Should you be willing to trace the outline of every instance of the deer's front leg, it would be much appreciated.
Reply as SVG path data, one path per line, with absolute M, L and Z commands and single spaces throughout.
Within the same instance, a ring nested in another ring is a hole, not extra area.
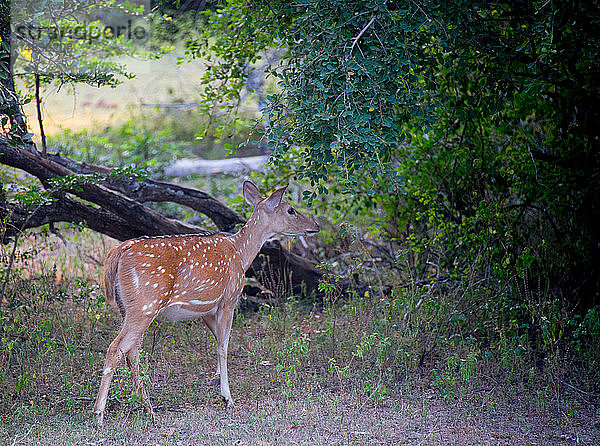
M 217 337 L 220 379 L 220 386 L 221 394 L 228 408 L 233 406 L 233 401 L 231 397 L 228 380 L 227 361 L 227 351 L 233 317 L 234 307 L 230 308 L 226 307 L 219 311 L 217 315 Z

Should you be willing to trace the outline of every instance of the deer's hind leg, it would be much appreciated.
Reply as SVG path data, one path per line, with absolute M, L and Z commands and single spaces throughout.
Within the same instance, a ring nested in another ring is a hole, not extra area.
M 97 398 L 94 407 L 94 420 L 99 425 L 103 425 L 104 412 L 109 390 L 112 380 L 114 374 L 114 370 L 123 356 L 127 354 L 133 349 L 135 350 L 132 357 L 134 359 L 139 349 L 143 335 L 150 322 L 145 323 L 141 326 L 136 327 L 129 323 L 127 316 L 120 332 L 110 345 L 108 349 L 104 365 L 103 372 Z M 136 370 L 134 370 L 134 379 L 138 379 Z

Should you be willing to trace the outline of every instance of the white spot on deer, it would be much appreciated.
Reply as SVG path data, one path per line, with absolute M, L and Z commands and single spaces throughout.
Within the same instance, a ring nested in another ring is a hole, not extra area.
M 156 283 L 154 283 L 153 286 L 153 288 L 157 288 L 158 284 Z
M 105 375 L 109 374 L 112 370 L 112 368 L 111 367 L 107 367 L 107 368 L 103 370 L 103 375 Z
M 136 291 L 139 290 L 139 278 L 135 268 L 134 266 L 131 271 L 133 284 L 134 284 Z

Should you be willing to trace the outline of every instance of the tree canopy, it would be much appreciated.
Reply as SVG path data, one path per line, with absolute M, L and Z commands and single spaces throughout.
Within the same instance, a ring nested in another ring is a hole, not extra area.
M 600 23 L 600 9 L 597 1 L 484 2 L 480 1 L 418 2 L 371 1 L 247 2 L 235 0 L 209 15 L 205 44 L 190 45 L 190 53 L 217 55 L 213 77 L 232 87 L 230 80 L 245 76 L 242 67 L 260 58 L 269 47 L 284 47 L 288 51 L 283 63 L 270 70 L 278 85 L 269 102 L 269 123 L 265 136 L 273 150 L 275 164 L 318 187 L 320 194 L 330 189 L 355 196 L 362 206 L 381 205 L 387 210 L 387 221 L 402 222 L 414 246 L 435 241 L 446 269 L 474 264 L 495 270 L 497 275 L 526 274 L 549 281 L 569 295 L 574 292 L 589 304 L 597 298 L 600 258 L 598 201 L 600 192 L 598 102 L 600 92 L 598 59 L 600 48 L 595 31 Z M 317 194 L 306 193 L 310 202 Z

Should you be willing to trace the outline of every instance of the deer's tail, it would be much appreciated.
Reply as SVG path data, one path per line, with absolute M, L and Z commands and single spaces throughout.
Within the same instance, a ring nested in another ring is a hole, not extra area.
M 118 308 L 119 311 L 122 317 L 125 317 L 125 306 L 122 298 L 118 274 L 119 264 L 124 250 L 120 246 L 115 246 L 109 250 L 106 257 L 104 267 L 104 284 L 106 301 L 112 309 Z

